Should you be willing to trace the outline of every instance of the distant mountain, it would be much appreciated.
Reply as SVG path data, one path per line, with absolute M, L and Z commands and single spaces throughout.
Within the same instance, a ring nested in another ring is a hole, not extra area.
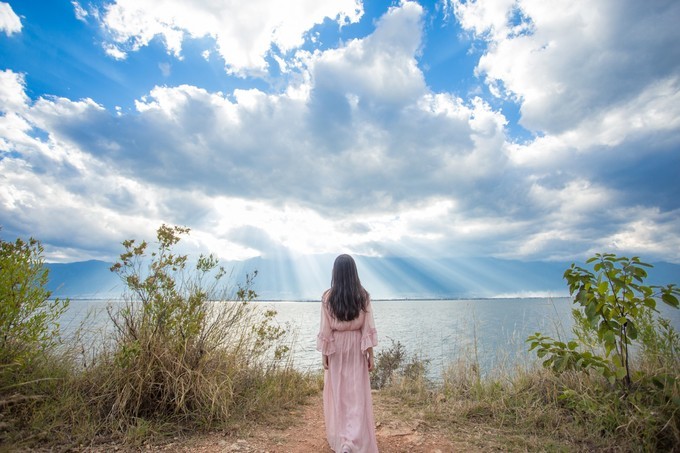
M 437 259 L 432 260 L 390 257 L 385 258 L 369 257 L 356 257 L 362 282 L 375 298 L 449 298 L 563 296 L 567 295 L 567 287 L 562 275 L 571 263 L 534 261 L 502 260 L 493 258 Z M 258 275 L 254 280 L 254 288 L 261 299 L 288 300 L 318 300 L 323 292 L 330 284 L 330 275 L 335 255 L 319 255 L 310 257 L 272 259 L 256 258 L 241 262 L 225 263 L 225 268 L 232 270 L 230 281 L 234 287 L 245 281 L 245 275 L 257 271 Z M 50 275 L 48 287 L 56 297 L 111 299 L 119 298 L 123 291 L 123 286 L 118 276 L 109 270 L 111 263 L 94 260 L 62 264 L 48 263 Z M 650 269 L 647 284 L 657 284 L 680 283 L 680 265 L 661 262 Z
M 110 299 L 119 298 L 122 290 L 122 284 L 118 276 L 110 271 L 111 263 L 94 260 L 80 262 L 64 263 L 46 263 L 49 270 L 49 282 L 47 286 L 52 293 L 53 297 L 64 297 L 90 299 Z

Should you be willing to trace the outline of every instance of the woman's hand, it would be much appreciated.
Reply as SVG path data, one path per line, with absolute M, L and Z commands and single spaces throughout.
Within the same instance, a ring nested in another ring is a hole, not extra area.
M 369 372 L 373 370 L 374 368 L 374 359 L 373 348 L 368 348 L 367 351 L 368 368 Z
M 322 355 L 322 363 L 324 370 L 328 370 L 329 366 L 329 359 L 328 355 Z

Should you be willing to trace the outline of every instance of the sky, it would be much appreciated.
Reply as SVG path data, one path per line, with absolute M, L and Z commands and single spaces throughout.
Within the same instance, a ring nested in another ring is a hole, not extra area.
M 583 260 L 597 251 L 640 256 L 646 261 L 680 262 L 680 2 L 674 0 L 483 0 L 391 1 L 331 0 L 94 0 L 4 0 L 0 7 L 0 238 L 35 237 L 43 242 L 47 261 L 114 260 L 125 238 L 151 238 L 160 224 L 189 226 L 188 251 L 209 251 L 226 260 L 350 253 L 358 256 L 436 258 L 475 256 L 522 260 Z

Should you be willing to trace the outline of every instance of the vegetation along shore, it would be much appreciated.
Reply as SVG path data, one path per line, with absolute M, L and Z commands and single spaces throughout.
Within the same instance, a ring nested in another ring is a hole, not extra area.
M 108 313 L 114 330 L 95 349 L 90 346 L 95 330 L 85 322 L 75 334 L 61 335 L 57 321 L 70 301 L 50 298 L 42 247 L 38 239 L 0 241 L 0 451 L 96 451 L 154 449 L 169 451 L 327 451 L 322 423 L 320 392 L 323 380 L 319 372 L 304 372 L 294 369 L 289 349 L 294 335 L 272 322 L 276 313 L 253 303 L 252 275 L 234 286 L 227 284 L 225 271 L 212 255 L 190 259 L 176 251 L 179 240 L 189 229 L 162 225 L 154 242 L 125 241 L 118 261 L 111 268 L 125 284 L 124 306 Z M 436 383 L 427 378 L 427 360 L 407 354 L 401 342 L 393 342 L 378 353 L 372 379 L 380 451 L 674 451 L 680 444 L 680 337 L 671 323 L 656 314 L 657 303 L 678 307 L 679 289 L 674 285 L 646 286 L 647 264 L 637 259 L 604 254 L 594 256 L 582 267 L 573 265 L 563 274 L 573 299 L 574 329 L 564 338 L 550 338 L 538 332 L 526 339 L 526 347 L 536 353 L 537 362 L 481 375 L 474 355 L 461 357 L 449 366 Z

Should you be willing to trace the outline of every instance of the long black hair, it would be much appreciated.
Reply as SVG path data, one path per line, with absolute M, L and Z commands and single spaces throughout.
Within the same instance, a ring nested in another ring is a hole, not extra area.
M 340 321 L 350 321 L 358 317 L 361 310 L 365 311 L 369 298 L 369 293 L 365 290 L 361 284 L 355 262 L 351 256 L 344 254 L 337 257 L 334 263 L 332 274 L 331 288 L 327 291 L 326 296 L 333 316 Z

